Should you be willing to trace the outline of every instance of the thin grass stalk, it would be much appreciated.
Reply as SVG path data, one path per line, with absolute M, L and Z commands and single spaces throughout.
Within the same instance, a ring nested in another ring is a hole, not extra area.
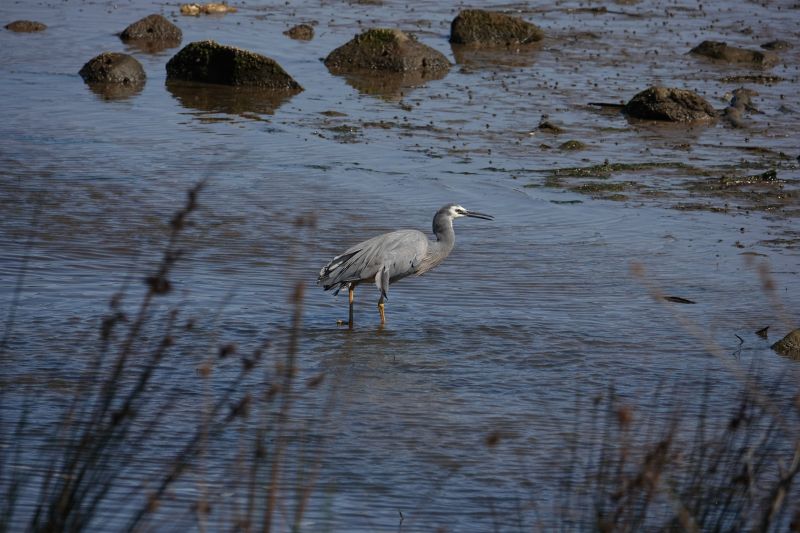
M 10 531 L 19 495 L 19 491 L 23 485 L 23 476 L 16 471 L 15 465 L 18 465 L 22 447 L 15 443 L 11 455 L 10 465 L 5 463 L 6 453 L 0 454 L 0 482 L 6 487 L 3 506 L 0 512 L 0 532 Z M 27 396 L 23 402 L 21 412 L 18 417 L 12 434 L 16 436 L 22 436 L 28 426 L 28 418 L 30 414 L 30 409 Z M 0 391 L 0 402 L 4 394 Z M 0 413 L 2 413 L 2 404 L 0 403 Z M 3 424 L 3 420 L 0 420 L 0 428 Z
M 290 329 L 289 340 L 281 390 L 281 404 L 277 422 L 276 440 L 275 450 L 271 459 L 270 478 L 267 495 L 267 499 L 262 526 L 264 533 L 270 533 L 278 494 L 280 487 L 280 469 L 282 456 L 286 446 L 285 426 L 288 422 L 288 415 L 290 411 L 293 399 L 293 386 L 296 373 L 296 363 L 302 315 L 302 303 L 304 291 L 304 286 L 302 282 L 298 282 L 295 286 L 292 298 L 293 306 L 293 314 Z

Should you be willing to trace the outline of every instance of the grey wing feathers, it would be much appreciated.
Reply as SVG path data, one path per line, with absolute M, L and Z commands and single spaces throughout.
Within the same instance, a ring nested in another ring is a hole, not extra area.
M 322 268 L 318 277 L 317 283 L 323 282 L 323 286 L 326 291 L 338 285 L 336 289 L 335 294 L 347 283 L 354 280 L 342 280 L 347 270 L 346 266 L 354 256 L 358 254 L 360 250 L 354 251 L 337 256 L 328 264 Z
M 427 250 L 427 236 L 416 230 L 401 230 L 377 236 L 352 247 L 334 259 L 321 269 L 317 283 L 322 283 L 325 291 L 335 287 L 337 291 L 350 283 L 375 280 L 385 297 L 388 290 L 389 281 L 395 281 L 415 272 Z

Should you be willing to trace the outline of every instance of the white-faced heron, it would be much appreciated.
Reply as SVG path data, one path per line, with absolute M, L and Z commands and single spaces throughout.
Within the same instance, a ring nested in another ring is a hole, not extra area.
M 454 218 L 469 217 L 493 220 L 492 216 L 468 210 L 458 204 L 448 204 L 439 209 L 433 218 L 433 232 L 436 239 L 431 241 L 419 230 L 400 230 L 380 235 L 355 245 L 336 257 L 321 269 L 317 283 L 322 283 L 325 290 L 335 289 L 335 295 L 344 287 L 348 287 L 349 299 L 349 327 L 353 328 L 354 322 L 353 311 L 354 289 L 360 282 L 373 282 L 381 292 L 378 307 L 382 325 L 385 324 L 384 302 L 388 299 L 389 284 L 411 275 L 422 275 L 437 266 L 449 255 L 455 244 L 455 235 L 452 222 Z

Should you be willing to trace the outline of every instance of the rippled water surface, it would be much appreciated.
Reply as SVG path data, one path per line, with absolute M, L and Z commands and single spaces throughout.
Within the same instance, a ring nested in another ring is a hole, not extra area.
M 796 384 L 798 367 L 768 347 L 798 323 L 800 241 L 797 198 L 799 129 L 797 5 L 791 2 L 698 4 L 694 2 L 493 3 L 539 24 L 549 35 L 539 49 L 503 57 L 454 55 L 446 39 L 460 3 L 249 2 L 223 17 L 180 17 L 174 4 L 143 2 L 4 3 L 2 20 L 34 19 L 50 26 L 41 34 L 0 33 L 0 300 L 8 341 L 2 383 L 11 390 L 50 391 L 41 397 L 56 402 L 85 363 L 83 346 L 93 343 L 111 295 L 123 286 L 132 307 L 166 239 L 169 218 L 198 180 L 208 180 L 182 245 L 187 254 L 173 275 L 174 291 L 162 305 L 179 305 L 207 342 L 233 342 L 245 353 L 269 337 L 281 346 L 291 314 L 290 294 L 297 281 L 306 285 L 299 362 L 302 377 L 324 373 L 336 388 L 336 406 L 318 431 L 327 438 L 308 527 L 348 531 L 395 531 L 402 512 L 404 530 L 478 530 L 534 522 L 522 502 L 536 501 L 538 514 L 553 507 L 558 454 L 577 431 L 578 407 L 614 385 L 627 403 L 657 419 L 673 405 L 691 409 L 709 381 L 721 406 L 733 397 L 740 370 L 755 365 L 768 377 Z M 355 331 L 338 328 L 348 303 L 313 286 L 319 269 L 335 254 L 374 234 L 402 227 L 429 229 L 434 211 L 449 201 L 496 216 L 494 221 L 458 219 L 456 249 L 435 272 L 391 286 L 387 327 L 378 328 L 377 289 L 358 287 Z M 114 33 L 153 11 L 169 15 L 184 31 L 183 44 L 207 38 L 274 57 L 306 90 L 280 102 L 211 87 L 193 90 L 165 86 L 165 64 L 178 48 L 151 54 L 123 45 Z M 754 48 L 778 37 L 795 44 L 768 73 L 782 79 L 771 84 L 745 84 L 760 94 L 743 130 L 720 123 L 683 128 L 632 123 L 589 102 L 620 103 L 652 84 L 692 88 L 722 109 L 724 94 L 742 85 L 721 79 L 764 71 L 705 63 L 685 53 L 703 38 Z M 379 89 L 329 74 L 320 59 L 362 29 L 375 26 L 401 27 L 455 62 L 447 76 L 412 88 Z M 133 53 L 149 77 L 142 92 L 118 99 L 89 89 L 76 73 L 86 61 L 104 50 Z M 702 177 L 677 164 L 745 177 L 776 168 L 784 190 L 766 198 L 714 196 L 685 185 Z M 667 163 L 608 177 L 630 183 L 619 195 L 580 193 L 576 181 L 552 180 L 551 170 L 605 163 Z M 190 411 L 203 395 L 192 360 L 173 369 Z M 298 22 L 314 22 L 316 36 L 311 42 L 293 41 L 281 33 Z M 297 419 L 326 408 L 328 388 L 304 400 Z M 766 265 L 779 299 L 764 294 L 758 265 Z M 536 129 L 543 115 L 566 131 L 557 137 Z M 654 300 L 654 292 L 691 299 L 694 306 Z M 577 153 L 557 148 L 571 138 L 588 145 Z M 654 392 L 666 384 L 682 392 L 666 399 Z M 486 446 L 489 434 L 503 435 L 497 446 Z M 768 340 L 753 332 L 770 325 Z M 5 406 L 21 401 L 12 391 Z

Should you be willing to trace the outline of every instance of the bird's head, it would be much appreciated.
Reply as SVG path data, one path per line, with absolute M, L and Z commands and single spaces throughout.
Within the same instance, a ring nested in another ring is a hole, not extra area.
M 468 210 L 462 206 L 457 204 L 449 204 L 440 209 L 440 213 L 444 214 L 452 219 L 463 217 L 467 217 L 478 218 L 488 220 L 493 220 L 494 217 L 486 214 Z

